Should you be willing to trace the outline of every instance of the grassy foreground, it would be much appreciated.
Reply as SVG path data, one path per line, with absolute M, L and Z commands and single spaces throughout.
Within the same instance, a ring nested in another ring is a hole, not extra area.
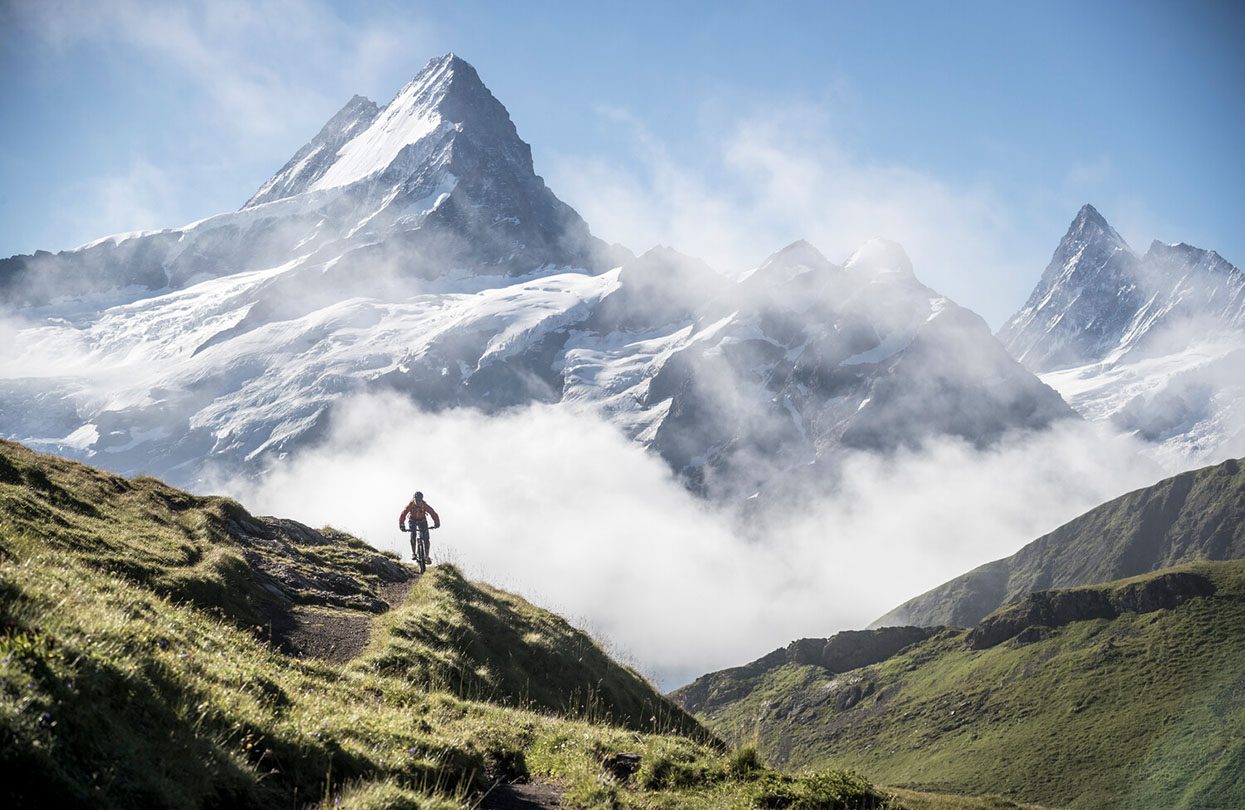
M 763 754 L 789 767 L 856 766 L 885 783 L 920 789 L 992 794 L 1064 808 L 1245 808 L 1245 560 L 1194 563 L 1124 581 L 1031 597 L 1030 604 L 1059 606 L 1043 616 L 1050 622 L 1022 627 L 1026 606 L 1016 605 L 987 618 L 979 628 L 1011 622 L 1016 635 L 981 649 L 972 630 L 947 629 L 873 665 L 837 674 L 822 667 L 768 657 L 751 666 L 708 675 L 681 693 L 704 721 L 727 740 L 758 740 Z M 1111 617 L 1080 619 L 1074 609 L 1099 610 L 1111 599 L 1126 601 L 1136 593 L 1170 594 L 1169 582 L 1202 581 L 1212 593 L 1191 596 L 1170 607 L 1122 610 Z M 904 798 L 911 806 L 940 806 L 922 799 Z
M 548 780 L 557 783 L 571 807 L 672 807 L 857 808 L 897 806 L 861 777 L 834 768 L 788 776 L 764 767 L 753 749 L 729 751 L 691 719 L 559 618 L 508 594 L 468 582 L 450 567 L 420 578 L 402 607 L 386 612 L 379 587 L 408 575 L 397 563 L 340 533 L 255 517 L 227 499 L 193 497 L 148 479 L 128 480 L 0 441 L 0 773 L 5 806 L 198 807 L 211 806 L 477 807 L 497 781 Z M 346 665 L 287 656 L 276 648 L 277 630 L 307 605 L 375 618 L 367 650 Z

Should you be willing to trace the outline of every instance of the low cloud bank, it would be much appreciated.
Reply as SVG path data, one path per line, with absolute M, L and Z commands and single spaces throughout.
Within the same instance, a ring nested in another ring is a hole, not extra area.
M 340 527 L 409 558 L 408 538 L 397 530 L 397 515 L 414 490 L 422 489 L 446 522 L 432 537 L 434 557 L 565 614 L 669 689 L 711 669 L 741 664 L 795 638 L 861 627 L 896 604 L 982 562 L 1009 554 L 1026 542 L 1108 498 L 1156 480 L 1160 473 L 1137 457 L 1135 445 L 1085 424 L 1069 424 L 983 452 L 953 441 L 889 458 L 861 455 L 847 459 L 837 491 L 798 510 L 759 510 L 745 518 L 732 506 L 711 506 L 687 494 L 660 461 L 596 418 L 553 406 L 536 406 L 492 417 L 471 410 L 426 414 L 399 396 L 367 395 L 341 402 L 326 442 L 276 466 L 259 483 L 226 482 L 223 487 L 255 510 Z

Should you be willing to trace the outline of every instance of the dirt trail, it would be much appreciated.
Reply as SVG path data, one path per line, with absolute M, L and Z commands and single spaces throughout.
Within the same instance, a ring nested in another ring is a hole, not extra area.
M 484 810 L 551 810 L 564 807 L 562 800 L 563 791 L 557 786 L 549 783 L 538 782 L 526 784 L 498 784 L 484 797 L 480 806 Z
M 383 614 L 329 607 L 309 606 L 295 606 L 289 613 L 290 626 L 275 634 L 274 640 L 282 651 L 295 657 L 311 658 L 339 663 L 346 663 L 361 654 L 369 640 L 371 626 L 376 617 Z M 404 602 L 419 575 L 412 570 L 409 580 L 393 583 L 383 583 L 377 588 L 380 598 L 393 610 Z
M 371 626 L 377 617 L 403 604 L 420 575 L 411 568 L 409 578 L 400 582 L 379 584 L 377 594 L 388 606 L 388 610 L 378 614 L 364 611 L 332 607 L 310 606 L 295 606 L 288 614 L 288 624 L 281 633 L 274 633 L 274 641 L 282 651 L 293 656 L 345 663 L 359 656 L 368 645 Z M 483 797 L 480 806 L 482 810 L 556 810 L 562 807 L 562 789 L 551 783 L 537 782 L 526 784 L 498 784 Z

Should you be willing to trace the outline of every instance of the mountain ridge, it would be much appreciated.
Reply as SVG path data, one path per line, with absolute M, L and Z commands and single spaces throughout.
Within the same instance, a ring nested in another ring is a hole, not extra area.
M 831 763 L 866 769 L 889 782 L 913 788 L 1002 794 L 1007 799 L 1060 807 L 1140 809 L 1235 807 L 1245 798 L 1244 752 L 1235 730 L 1245 717 L 1241 689 L 1245 651 L 1245 560 L 1193 562 L 1132 578 L 1073 589 L 1047 591 L 1013 608 L 1003 608 L 972 629 L 931 628 L 900 650 L 883 650 L 862 666 L 845 672 L 793 653 L 801 641 L 743 667 L 711 673 L 671 695 L 729 742 L 754 739 L 765 756 L 791 770 Z
M 432 60 L 383 107 L 355 96 L 242 207 L 184 228 L 101 243 L 78 254 L 0 261 L 0 282 L 30 324 L 18 330 L 0 382 L 0 434 L 126 471 L 154 473 L 186 485 L 214 476 L 261 475 L 270 464 L 325 435 L 337 402 L 356 394 L 397 392 L 430 411 L 469 406 L 489 413 L 542 402 L 602 415 L 662 459 L 691 491 L 717 500 L 829 486 L 836 458 L 854 450 L 896 451 L 948 434 L 980 447 L 1075 416 L 1056 393 L 1012 360 L 980 319 L 919 282 L 902 247 L 886 240 L 868 241 L 839 266 L 804 241 L 784 247 L 743 280 L 729 279 L 698 260 L 664 249 L 635 257 L 606 248 L 544 184 L 506 111 L 467 63 L 449 54 Z M 93 299 L 109 279 L 131 283 L 118 302 Z M 97 275 L 95 258 L 113 268 Z
M 1016 602 L 1035 590 L 1081 586 L 1132 576 L 1197 559 L 1245 559 L 1245 460 L 1230 460 L 1220 464 L 1183 473 L 1108 501 L 1029 543 L 1009 557 L 989 562 L 906 602 L 871 623 L 870 627 L 913 624 L 925 626 L 971 626 L 1004 605 Z
M 1154 240 L 1145 254 L 1137 254 L 1096 209 L 1087 203 L 1072 222 L 1027 301 L 995 334 L 1011 354 L 1055 389 L 1086 419 L 1104 422 L 1147 443 L 1147 453 L 1171 473 L 1245 454 L 1245 274 L 1214 252 L 1182 243 L 1169 244 Z

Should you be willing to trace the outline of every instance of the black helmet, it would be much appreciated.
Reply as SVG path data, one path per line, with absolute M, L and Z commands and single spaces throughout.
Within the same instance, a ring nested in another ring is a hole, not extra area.
M 417 500 L 422 500 L 423 498 L 423 493 L 420 491 L 416 491 L 414 494 L 414 499 Z

